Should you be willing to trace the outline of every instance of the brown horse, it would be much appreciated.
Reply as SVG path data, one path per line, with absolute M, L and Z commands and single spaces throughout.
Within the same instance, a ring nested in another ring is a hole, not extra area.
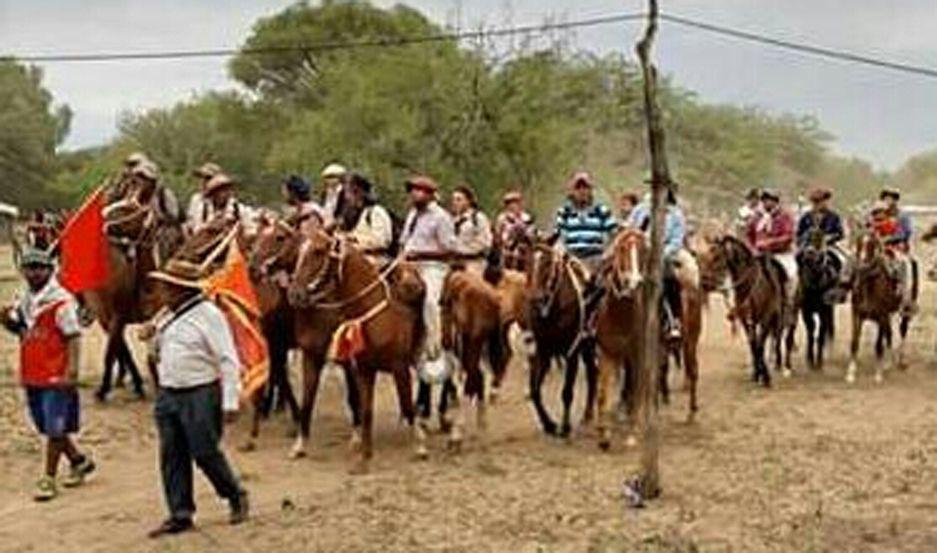
M 334 297 L 343 322 L 335 336 L 337 354 L 351 365 L 358 387 L 361 415 L 361 446 L 357 471 L 366 471 L 373 453 L 372 438 L 376 377 L 378 372 L 388 372 L 394 377 L 402 416 L 413 431 L 417 456 L 426 457 L 425 433 L 416 420 L 412 394 L 411 371 L 425 334 L 422 316 L 422 299 L 425 293 L 422 281 L 414 278 L 415 272 L 397 272 L 407 277 L 395 283 L 395 289 L 408 291 L 406 300 L 393 291 L 386 275 L 393 271 L 380 272 L 352 243 L 317 230 L 303 243 L 289 290 L 289 301 L 296 308 L 321 305 L 324 299 Z
M 643 287 L 648 252 L 645 233 L 635 229 L 629 229 L 618 233 L 611 247 L 611 258 L 604 277 L 606 292 L 599 307 L 597 322 L 597 336 L 599 360 L 598 423 L 600 448 L 607 449 L 610 445 L 608 404 L 613 376 L 623 376 L 623 394 L 629 415 L 634 415 L 636 373 L 640 366 L 646 312 L 644 308 Z M 692 422 L 699 407 L 697 391 L 699 374 L 698 347 L 702 326 L 702 293 L 696 276 L 686 267 L 675 267 L 676 276 L 681 284 L 682 315 L 681 320 L 682 335 L 679 342 L 662 340 L 661 351 L 665 353 L 660 360 L 658 387 L 663 403 L 669 403 L 668 373 L 671 359 L 683 367 L 686 386 L 689 393 L 689 405 L 688 422 Z M 635 441 L 632 435 L 628 443 Z
M 152 202 L 142 203 L 135 201 L 123 200 L 105 209 L 106 220 L 105 229 L 110 242 L 110 275 L 107 283 L 99 289 L 83 292 L 78 300 L 92 312 L 108 336 L 105 350 L 103 379 L 96 393 L 97 400 L 105 401 L 111 389 L 114 365 L 118 366 L 118 384 L 122 383 L 124 373 L 130 373 L 135 393 L 140 397 L 144 397 L 143 379 L 127 344 L 124 332 L 127 325 L 147 321 L 156 313 L 152 306 L 147 304 L 145 296 L 152 291 L 152 283 L 146 277 L 148 273 L 158 268 L 162 261 L 168 258 L 182 242 L 182 228 L 178 222 L 166 220 L 159 217 Z
M 548 241 L 541 241 L 530 250 L 528 262 L 528 291 L 525 319 L 533 336 L 534 350 L 529 359 L 530 367 L 529 381 L 531 398 L 537 415 L 546 434 L 567 437 L 571 432 L 571 411 L 580 357 L 585 365 L 587 381 L 587 396 L 584 422 L 589 423 L 593 417 L 597 380 L 597 370 L 595 358 L 595 339 L 588 333 L 585 294 L 589 279 L 588 270 L 577 260 Z M 565 377 L 562 397 L 564 408 L 562 423 L 559 429 L 543 405 L 542 385 L 554 359 L 565 362 Z
M 876 366 L 875 381 L 880 384 L 883 379 L 883 369 L 882 360 L 886 346 L 890 347 L 892 340 L 892 316 L 902 308 L 902 298 L 895 279 L 890 272 L 888 254 L 882 241 L 874 232 L 864 230 L 855 238 L 856 265 L 852 296 L 852 333 L 850 345 L 850 361 L 846 377 L 847 382 L 851 383 L 855 381 L 858 365 L 857 358 L 859 349 L 862 327 L 865 321 L 870 320 L 877 324 L 879 331 L 875 349 L 878 361 Z M 900 323 L 899 332 L 901 340 L 897 356 L 893 361 L 897 367 L 904 368 L 903 352 L 905 339 L 910 322 L 911 315 L 903 312 Z M 917 286 L 909 282 L 908 286 Z
M 785 278 L 782 269 L 768 257 L 756 255 L 743 241 L 731 235 L 725 235 L 717 239 L 704 278 L 720 283 L 727 274 L 731 280 L 735 298 L 735 315 L 742 325 L 748 339 L 753 362 L 753 380 L 769 387 L 771 383 L 771 377 L 765 359 L 765 346 L 769 337 L 774 339 L 775 355 L 777 370 L 782 370 L 782 340 L 785 328 Z M 789 329 L 786 342 L 788 364 L 792 346 L 793 330 Z
M 296 268 L 300 250 L 305 238 L 295 227 L 280 219 L 263 221 L 250 257 L 252 280 L 262 284 L 262 289 L 276 290 L 272 308 L 289 328 L 290 335 L 280 336 L 277 340 L 288 341 L 290 347 L 298 347 L 302 351 L 303 367 L 303 394 L 298 416 L 299 430 L 289 456 L 295 459 L 305 456 L 307 443 L 311 434 L 312 416 L 315 407 L 322 371 L 326 364 L 328 350 L 332 335 L 340 323 L 340 314 L 338 309 L 321 308 L 313 305 L 297 307 L 290 304 L 287 297 L 287 290 L 292 273 Z M 347 397 L 354 429 L 358 429 L 361 424 L 357 385 L 347 364 L 343 369 L 346 381 Z M 283 379 L 288 383 L 288 374 L 284 374 Z
M 487 348 L 494 380 L 493 387 L 498 387 L 503 379 L 507 363 L 505 334 L 501 322 L 501 298 L 496 289 L 478 275 L 459 267 L 454 268 L 445 279 L 440 301 L 441 313 L 442 344 L 446 351 L 453 353 L 458 359 L 462 375 L 455 375 L 456 382 L 464 377 L 464 396 L 476 405 L 477 424 L 480 430 L 485 430 L 485 402 L 484 379 L 480 364 L 483 351 Z M 450 445 L 457 448 L 462 440 L 462 427 L 464 423 L 461 408 L 458 413 L 449 438 Z

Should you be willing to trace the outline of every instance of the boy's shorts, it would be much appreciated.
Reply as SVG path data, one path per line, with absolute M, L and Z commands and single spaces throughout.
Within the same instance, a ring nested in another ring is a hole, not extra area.
M 52 438 L 60 438 L 70 434 L 77 433 L 79 429 L 79 396 L 76 388 L 63 389 L 53 388 L 27 388 L 26 393 L 30 415 L 38 431 L 45 436 Z

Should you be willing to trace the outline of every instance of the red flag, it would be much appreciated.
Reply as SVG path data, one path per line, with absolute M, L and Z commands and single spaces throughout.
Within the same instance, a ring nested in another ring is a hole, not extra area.
M 59 238 L 59 244 L 61 255 L 61 263 L 59 271 L 59 279 L 63 287 L 75 294 L 88 290 L 99 288 L 107 282 L 110 272 L 109 244 L 105 233 L 103 211 L 105 207 L 104 198 L 104 187 L 98 189 L 68 221 Z
M 269 376 L 269 355 L 266 341 L 262 331 L 257 297 L 249 277 L 247 263 L 236 244 L 232 244 L 224 267 L 207 280 L 206 293 L 217 303 L 224 313 L 230 326 L 241 363 L 242 398 L 246 400 L 250 398 L 265 385 Z

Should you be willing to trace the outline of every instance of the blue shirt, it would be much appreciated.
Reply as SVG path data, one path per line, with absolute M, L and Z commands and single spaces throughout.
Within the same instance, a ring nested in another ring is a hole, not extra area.
M 843 239 L 845 233 L 840 216 L 833 211 L 824 209 L 820 212 L 813 211 L 809 211 L 802 215 L 798 223 L 797 234 L 797 240 L 798 246 L 802 248 L 806 246 L 808 240 L 811 232 L 815 226 L 821 230 L 826 237 L 828 243 L 835 244 Z
M 667 258 L 679 252 L 684 246 L 686 235 L 686 223 L 684 215 L 680 207 L 675 205 L 668 205 L 665 218 L 664 233 L 663 256 Z M 650 205 L 642 201 L 632 212 L 628 224 L 633 228 L 649 231 L 650 219 Z
M 555 219 L 555 229 L 559 234 L 561 240 L 565 247 L 574 255 L 581 258 L 602 254 L 608 240 L 617 228 L 618 224 L 610 209 L 602 203 L 596 203 L 581 209 L 577 208 L 572 202 L 567 201 L 565 205 L 558 209 Z

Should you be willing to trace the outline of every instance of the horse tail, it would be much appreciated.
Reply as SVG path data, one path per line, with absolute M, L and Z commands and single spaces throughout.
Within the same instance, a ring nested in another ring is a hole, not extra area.
M 500 251 L 496 249 L 492 249 L 490 253 L 486 257 L 486 263 L 483 275 L 484 280 L 495 287 L 500 283 L 504 275 L 504 266 L 501 258 Z

